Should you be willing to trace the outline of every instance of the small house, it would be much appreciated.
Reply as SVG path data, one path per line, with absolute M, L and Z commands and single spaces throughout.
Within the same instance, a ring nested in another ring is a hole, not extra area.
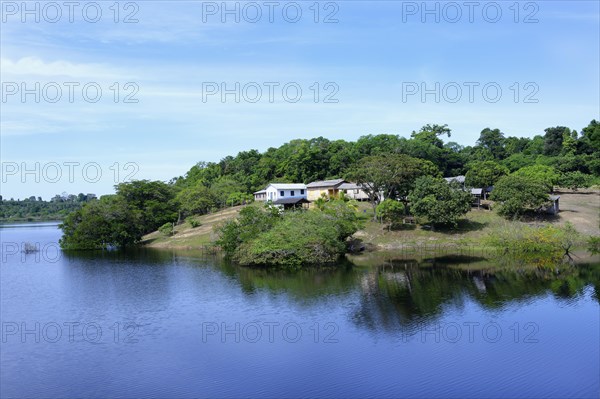
M 369 200 L 368 194 L 364 191 L 362 187 L 356 183 L 344 182 L 339 186 L 339 190 L 341 191 L 348 197 L 355 200 L 362 201 Z
M 481 188 L 471 188 L 471 193 L 473 201 L 472 202 L 472 206 L 476 206 L 479 208 L 481 204 L 481 200 L 485 191 Z
M 288 209 L 305 207 L 310 202 L 304 197 L 289 197 L 285 198 L 281 198 L 272 202 L 272 205 L 282 207 L 287 210 Z
M 339 194 L 341 185 L 348 182 L 342 179 L 337 179 L 331 180 L 318 181 L 310 183 L 306 185 L 307 191 L 308 196 L 307 197 L 309 201 L 313 202 L 320 198 L 324 194 L 329 197 L 335 196 Z
M 267 199 L 266 189 L 265 189 L 257 191 L 253 194 L 254 196 L 255 201 L 265 202 Z
M 457 183 L 462 187 L 464 188 L 465 186 L 465 176 L 463 175 L 458 175 L 460 176 L 450 177 L 443 178 L 445 179 L 447 183 Z
M 271 201 L 275 203 L 276 201 L 291 198 L 299 199 L 302 198 L 307 199 L 307 186 L 303 184 L 295 183 L 271 183 L 263 190 L 259 191 L 255 193 L 255 199 L 258 195 L 264 201 Z

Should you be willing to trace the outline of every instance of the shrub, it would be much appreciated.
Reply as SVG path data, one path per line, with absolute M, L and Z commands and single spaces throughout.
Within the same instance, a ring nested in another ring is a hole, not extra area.
M 600 236 L 590 236 L 587 243 L 588 251 L 593 255 L 600 254 Z
M 304 211 L 288 211 L 281 213 L 277 207 L 267 207 L 250 206 L 241 210 L 238 218 L 224 223 L 218 230 L 219 237 L 217 241 L 228 257 L 243 265 L 268 265 L 292 267 L 299 267 L 305 264 L 321 264 L 335 262 L 346 249 L 345 240 L 360 228 L 361 222 L 358 218 L 352 203 L 334 199 L 327 202 L 322 210 Z
M 323 264 L 335 262 L 345 250 L 345 243 L 339 239 L 340 232 L 333 217 L 322 212 L 311 211 L 307 212 L 288 212 L 272 229 L 241 245 L 234 259 L 243 265 L 273 265 L 293 267 L 297 267 L 307 264 Z
M 389 223 L 388 228 L 391 230 L 392 225 L 398 222 L 403 217 L 404 213 L 404 205 L 396 200 L 386 199 L 379 204 L 376 208 L 377 216 L 383 220 Z
M 162 234 L 166 236 L 172 236 L 174 231 L 173 224 L 174 223 L 168 222 L 159 227 L 158 231 Z
M 193 229 L 194 228 L 201 226 L 201 223 L 196 218 L 192 217 L 188 217 L 186 220 L 190 225 Z

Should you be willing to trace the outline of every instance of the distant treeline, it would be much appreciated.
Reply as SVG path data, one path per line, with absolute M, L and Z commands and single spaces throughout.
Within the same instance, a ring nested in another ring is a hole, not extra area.
M 60 220 L 64 219 L 68 214 L 80 208 L 85 203 L 97 197 L 91 194 L 68 195 L 64 194 L 55 196 L 49 201 L 43 201 L 41 197 L 32 196 L 23 200 L 16 200 L 12 199 L 8 200 L 4 199 L 0 196 L 0 221 L 37 221 Z

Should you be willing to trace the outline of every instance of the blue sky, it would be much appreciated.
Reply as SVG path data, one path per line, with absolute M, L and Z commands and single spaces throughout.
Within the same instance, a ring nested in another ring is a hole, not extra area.
M 453 132 L 451 140 L 464 145 L 473 144 L 484 127 L 499 128 L 508 135 L 527 136 L 540 135 L 547 126 L 563 125 L 580 130 L 600 114 L 600 13 L 598 1 L 475 2 L 471 9 L 462 2 L 338 1 L 316 2 L 229 2 L 226 7 L 239 10 L 239 23 L 233 14 L 223 14 L 222 2 L 158 1 L 118 2 L 119 14 L 115 15 L 114 1 L 78 2 L 69 21 L 69 9 L 59 2 L 60 17 L 48 2 L 28 2 L 32 14 L 23 14 L 22 2 L 2 2 L 1 46 L 1 118 L 2 196 L 18 198 L 41 195 L 45 200 L 58 192 L 107 194 L 133 170 L 135 178 L 167 180 L 184 174 L 197 161 L 214 161 L 252 147 L 262 151 L 295 138 L 323 137 L 352 140 L 366 134 L 392 133 L 406 136 L 426 123 L 448 124 Z M 240 102 L 230 94 L 221 99 L 221 84 L 234 91 L 238 82 Z M 102 89 L 98 102 L 91 102 L 94 91 L 85 98 L 81 87 Z M 22 98 L 22 87 L 35 91 L 39 82 L 39 103 L 31 93 Z M 124 96 L 135 91 L 136 103 L 124 103 Z M 58 86 L 62 99 L 52 103 Z M 338 102 L 323 102 L 328 93 Z M 217 87 L 219 91 L 211 96 L 206 90 Z M 262 14 L 258 22 L 253 22 L 258 9 Z M 138 22 L 124 23 L 126 15 Z M 73 87 L 73 99 L 69 101 L 69 87 Z M 421 89 L 431 90 L 423 99 Z M 269 87 L 273 88 L 272 102 L 269 98 Z M 315 102 L 316 84 L 320 98 Z M 256 85 L 263 93 L 257 98 Z

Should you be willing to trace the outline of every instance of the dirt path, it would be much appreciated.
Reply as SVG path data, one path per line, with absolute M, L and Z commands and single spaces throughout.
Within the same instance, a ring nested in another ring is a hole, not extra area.
M 596 190 L 595 191 L 565 192 L 555 193 L 560 196 L 559 204 L 560 210 L 559 214 L 561 223 L 569 221 L 574 225 L 579 232 L 590 235 L 600 235 L 600 191 Z

